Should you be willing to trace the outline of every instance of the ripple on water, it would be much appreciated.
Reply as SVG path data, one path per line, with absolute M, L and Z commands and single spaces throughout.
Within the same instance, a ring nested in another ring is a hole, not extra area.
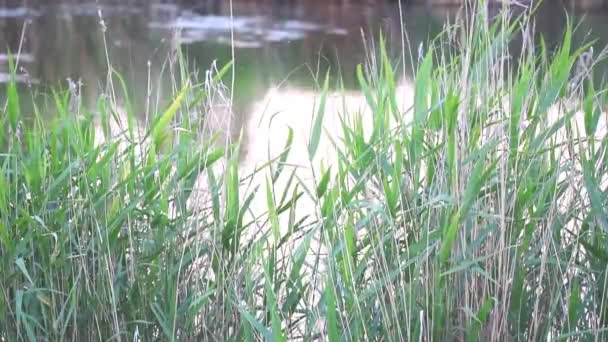
M 237 16 L 233 17 L 217 15 L 198 15 L 189 11 L 185 11 L 173 20 L 165 21 L 154 21 L 149 24 L 151 28 L 176 30 L 180 31 L 180 43 L 187 44 L 209 41 L 224 44 L 233 44 L 240 48 L 259 48 L 265 43 L 286 42 L 305 39 L 309 35 L 315 33 L 323 33 L 335 35 L 342 35 L 347 31 L 341 28 L 330 27 L 310 21 L 294 20 L 278 20 L 263 16 Z M 234 32 L 234 39 L 231 38 Z
M 38 16 L 40 15 L 40 12 L 30 8 L 26 7 L 11 7 L 9 8 L 0 8 L 0 18 L 24 18 Z

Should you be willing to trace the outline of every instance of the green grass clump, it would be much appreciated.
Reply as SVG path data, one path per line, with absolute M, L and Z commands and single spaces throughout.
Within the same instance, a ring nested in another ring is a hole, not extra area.
M 507 12 L 491 21 L 481 9 L 428 43 L 414 79 L 414 107 L 406 112 L 399 110 L 395 71 L 382 40 L 375 66 L 356 70 L 362 92 L 374 116 L 368 133 L 361 113 L 343 113 L 341 139 L 334 139 L 337 159 L 331 167 L 313 168 L 317 180 L 312 189 L 288 162 L 293 135 L 290 131 L 284 151 L 255 174 L 243 175 L 238 163 L 238 145 L 224 147 L 199 136 L 206 117 L 193 121 L 191 112 L 205 110 L 206 89 L 186 80 L 169 107 L 139 127 L 127 107 L 127 120 L 118 132 L 109 127 L 115 115 L 112 98 L 101 97 L 95 114 L 74 107 L 71 93 L 54 93 L 55 115 L 51 121 L 20 113 L 18 87 L 11 81 L 0 124 L 0 254 L 0 340 L 295 340 L 485 340 L 603 340 L 608 338 L 608 199 L 607 194 L 608 140 L 605 129 L 606 86 L 595 82 L 587 45 L 574 49 L 571 26 L 566 28 L 561 46 L 553 53 L 531 38 L 527 13 L 514 19 Z M 312 165 L 323 135 L 324 107 L 330 78 L 326 76 L 307 151 Z M 525 44 L 520 56 L 510 56 L 508 45 L 517 34 L 522 36 Z M 264 213 L 252 212 L 251 205 L 259 197 L 265 205 Z M 302 198 L 313 200 L 315 210 L 303 213 Z M 269 175 L 257 187 L 252 180 L 267 170 Z

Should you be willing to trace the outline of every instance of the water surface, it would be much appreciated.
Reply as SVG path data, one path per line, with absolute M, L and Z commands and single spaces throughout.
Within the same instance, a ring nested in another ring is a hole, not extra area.
M 0 83 L 7 80 L 7 54 L 19 52 L 19 82 L 36 94 L 50 94 L 52 89 L 72 85 L 80 94 L 88 107 L 94 108 L 99 93 L 106 89 L 109 65 L 125 78 L 134 114 L 142 118 L 162 108 L 174 95 L 177 87 L 174 82 L 180 71 L 174 67 L 179 47 L 192 70 L 206 70 L 215 63 L 219 67 L 231 60 L 233 51 L 236 62 L 232 130 L 252 126 L 247 123 L 272 91 L 280 97 L 277 87 L 298 98 L 314 101 L 313 89 L 319 76 L 329 69 L 334 79 L 340 78 L 346 92 L 356 89 L 355 65 L 366 62 L 367 51 L 380 30 L 384 32 L 397 62 L 401 58 L 406 61 L 416 60 L 418 56 L 409 56 L 410 49 L 404 49 L 406 56 L 401 56 L 401 17 L 414 55 L 418 53 L 420 44 L 439 32 L 446 20 L 453 18 L 454 8 L 405 5 L 401 13 L 395 1 L 377 1 L 374 5 L 356 1 L 337 3 L 329 1 L 235 1 L 231 19 L 229 1 L 211 0 L 187 1 L 110 1 L 5 1 L 0 4 Z M 561 6 L 548 1 L 536 17 L 536 29 L 544 35 L 549 43 L 559 41 L 566 23 L 566 13 Z M 591 30 L 601 46 L 608 41 L 608 13 L 595 12 L 591 13 L 573 13 L 575 20 L 585 17 L 577 32 L 579 42 Z M 412 72 L 408 62 L 400 73 L 400 83 L 407 85 Z M 300 121 L 294 118 L 293 122 L 297 130 Z M 308 97 L 298 97 L 299 92 Z

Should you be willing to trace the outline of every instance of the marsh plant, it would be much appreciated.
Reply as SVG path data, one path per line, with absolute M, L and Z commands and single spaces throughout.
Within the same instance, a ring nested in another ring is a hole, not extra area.
M 127 103 L 122 121 L 109 94 L 101 95 L 94 110 L 79 107 L 72 92 L 52 92 L 52 119 L 37 110 L 27 114 L 20 109 L 20 97 L 26 96 L 12 80 L 0 118 L 0 340 L 97 340 L 245 340 L 414 341 L 605 340 L 608 336 L 608 172 L 608 141 L 605 128 L 606 83 L 594 78 L 593 70 L 605 55 L 587 45 L 573 45 L 573 25 L 566 26 L 560 47 L 551 50 L 534 37 L 529 9 L 516 17 L 506 11 L 493 19 L 482 8 L 445 27 L 444 33 L 425 44 L 415 68 L 413 107 L 403 111 L 397 104 L 397 69 L 410 61 L 391 59 L 381 38 L 369 64 L 356 69 L 360 87 L 372 115 L 371 126 L 365 125 L 362 112 L 341 113 L 342 131 L 339 139 L 322 129 L 329 84 L 339 80 L 320 77 L 317 109 L 306 149 L 315 181 L 311 187 L 288 161 L 293 141 L 289 133 L 284 150 L 249 174 L 239 168 L 239 141 L 219 145 L 211 133 L 203 137 L 209 93 L 231 66 L 217 72 L 203 84 L 197 84 L 193 75 L 182 70 L 173 102 L 143 123 L 136 120 Z M 316 165 L 314 157 L 322 140 L 331 142 L 337 156 L 331 165 Z M 510 55 L 509 44 L 516 38 L 524 42 L 518 55 Z M 118 89 L 129 92 L 117 75 L 111 75 Z M 253 212 L 251 204 L 261 199 L 264 212 Z M 298 205 L 305 199 L 315 204 L 311 211 Z M 254 187 L 253 178 L 264 180 Z

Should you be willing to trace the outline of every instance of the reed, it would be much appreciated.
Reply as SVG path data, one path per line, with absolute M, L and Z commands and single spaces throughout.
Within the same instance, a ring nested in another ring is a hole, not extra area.
M 294 136 L 290 131 L 284 150 L 251 174 L 244 174 L 238 162 L 238 141 L 227 146 L 216 143 L 212 134 L 201 140 L 209 96 L 231 66 L 227 66 L 204 84 L 196 84 L 183 68 L 174 101 L 142 125 L 126 107 L 126 117 L 120 121 L 110 96 L 100 96 L 95 112 L 79 107 L 70 91 L 53 93 L 53 119 L 20 111 L 20 93 L 13 79 L 7 89 L 7 104 L 0 114 L 0 292 L 0 340 L 32 340 L 322 340 L 468 340 L 603 340 L 608 338 L 608 210 L 608 140 L 605 128 L 606 84 L 592 78 L 595 65 L 605 57 L 604 50 L 592 57 L 589 44 L 574 48 L 571 24 L 566 28 L 561 46 L 553 52 L 533 39 L 529 11 L 515 17 L 507 11 L 491 21 L 482 7 L 449 27 L 427 44 L 416 68 L 414 106 L 405 112 L 398 107 L 397 67 L 381 38 L 371 64 L 357 70 L 361 90 L 372 114 L 372 127 L 364 127 L 363 113 L 343 113 L 340 140 L 323 131 L 329 76 L 321 84 L 316 116 L 306 148 L 315 182 L 311 188 L 288 161 Z M 332 141 L 336 162 L 319 168 L 315 160 L 321 138 Z M 509 44 L 518 35 L 524 42 L 520 56 L 510 56 Z M 264 212 L 253 212 L 251 204 L 261 197 Z M 314 211 L 302 213 L 304 199 L 314 203 Z M 263 179 L 259 186 L 252 185 L 255 177 Z M 119 75 L 111 78 L 120 86 Z

